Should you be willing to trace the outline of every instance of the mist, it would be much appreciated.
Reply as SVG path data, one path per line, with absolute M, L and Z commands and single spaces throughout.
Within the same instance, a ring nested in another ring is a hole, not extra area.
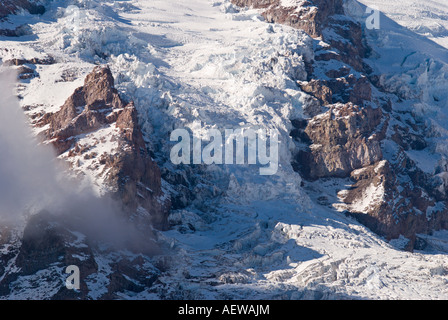
M 132 224 L 127 222 L 126 215 L 122 212 L 120 204 L 108 197 L 98 198 L 89 186 L 70 179 L 64 161 L 58 159 L 51 145 L 41 144 L 34 135 L 24 113 L 14 92 L 17 77 L 17 73 L 0 66 L 0 86 L 2 93 L 0 97 L 0 224 L 15 224 L 27 221 L 29 217 L 44 211 L 58 218 L 58 221 L 65 221 L 67 225 L 80 231 L 96 240 L 109 242 L 111 244 L 120 246 L 129 245 L 134 248 L 145 250 L 156 251 L 154 238 L 151 230 L 145 230 L 145 233 L 139 232 Z
M 27 123 L 26 117 L 20 107 L 17 99 L 13 94 L 16 79 L 16 75 L 13 71 L 2 68 L 0 72 L 0 87 L 2 91 L 0 98 L 0 215 L 1 219 L 14 220 L 21 219 L 26 212 L 38 211 L 55 201 L 64 190 L 58 189 L 65 185 L 59 182 L 56 166 L 56 158 L 50 147 L 38 143 Z

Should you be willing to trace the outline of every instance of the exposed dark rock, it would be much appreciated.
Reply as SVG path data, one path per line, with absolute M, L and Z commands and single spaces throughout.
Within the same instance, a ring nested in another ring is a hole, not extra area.
M 46 11 L 45 7 L 42 5 L 32 5 L 28 10 L 31 14 L 36 15 L 43 15 Z
M 16 58 L 9 60 L 4 61 L 4 65 L 7 66 L 21 66 L 26 64 L 39 65 L 50 65 L 55 63 L 56 62 L 54 58 L 50 56 L 43 58 L 22 59 Z
M 363 105 L 367 101 L 371 101 L 371 96 L 372 92 L 371 85 L 367 78 L 363 76 L 356 78 L 352 73 L 347 76 L 329 80 L 316 80 L 314 79 L 308 82 L 300 82 L 301 89 L 306 92 L 312 95 L 320 101 L 322 105 L 327 105 L 338 102 L 343 103 L 351 103 L 359 105 Z
M 62 214 L 54 215 L 47 212 L 42 212 L 31 217 L 27 223 L 22 238 L 18 243 L 18 248 L 9 255 L 0 254 L 0 261 L 9 261 L 15 258 L 15 268 L 8 270 L 0 280 L 0 296 L 8 296 L 11 292 L 23 289 L 20 284 L 22 280 L 28 285 L 37 288 L 46 285 L 56 291 L 50 298 L 56 300 L 83 300 L 90 299 L 91 290 L 87 284 L 94 279 L 98 279 L 100 273 L 104 272 L 98 264 L 96 259 L 101 255 L 108 256 L 107 249 L 100 249 L 97 243 L 83 233 L 82 222 L 73 217 Z M 140 292 L 151 287 L 158 277 L 159 271 L 149 263 L 149 257 L 141 254 L 135 254 L 133 259 L 126 258 L 126 253 L 115 250 L 113 261 L 108 262 L 111 272 L 107 275 L 108 280 L 104 285 L 105 292 L 98 299 L 117 299 L 119 292 Z M 69 275 L 65 273 L 67 267 L 74 266 L 79 267 L 80 285 L 79 290 L 71 290 L 66 287 L 65 281 Z M 5 238 L 6 243 L 13 240 Z
M 310 94 L 305 96 L 304 100 L 303 111 L 305 116 L 312 118 L 312 117 L 316 116 L 324 111 L 324 109 L 322 105 L 323 102 L 313 96 L 312 91 Z
M 363 61 L 369 51 L 363 38 L 363 34 L 361 25 L 348 17 L 344 16 L 343 0 L 310 0 L 306 1 L 299 6 L 283 7 L 280 0 L 232 0 L 232 3 L 241 7 L 251 7 L 259 9 L 263 9 L 262 14 L 267 22 L 287 25 L 304 31 L 314 38 L 321 38 L 330 45 L 332 51 L 320 52 L 316 52 L 316 60 L 329 60 L 333 59 L 345 62 L 358 71 L 364 71 L 370 73 L 370 69 Z
M 409 239 L 407 250 L 417 249 L 417 234 L 429 233 L 433 230 L 439 230 L 448 226 L 448 213 L 447 208 L 431 211 L 436 204 L 436 200 L 426 193 L 422 187 L 413 183 L 402 183 L 396 173 L 397 171 L 388 161 L 384 160 L 370 166 L 352 172 L 351 176 L 355 183 L 349 190 L 345 190 L 340 196 L 344 203 L 348 205 L 347 209 L 350 214 L 373 231 L 389 239 L 394 239 L 402 235 Z M 430 210 L 432 214 L 427 214 Z
M 24 230 L 21 243 L 15 261 L 15 265 L 18 269 L 10 271 L 0 283 L 0 295 L 7 295 L 11 289 L 10 285 L 20 277 L 34 275 L 38 272 L 52 267 L 55 278 L 47 279 L 48 282 L 60 284 L 61 288 L 60 292 L 57 296 L 61 299 L 69 298 L 72 299 L 79 299 L 84 298 L 88 292 L 88 288 L 83 281 L 80 282 L 81 286 L 79 291 L 73 291 L 66 289 L 63 279 L 64 275 L 57 273 L 56 268 L 63 268 L 65 271 L 66 266 L 74 265 L 78 266 L 80 270 L 80 277 L 83 280 L 91 274 L 97 271 L 97 265 L 90 247 L 85 243 L 77 243 L 77 236 L 64 226 L 61 222 L 60 217 L 54 216 L 47 212 L 43 212 L 30 218 Z
M 326 72 L 326 76 L 330 78 L 338 78 L 348 76 L 350 73 L 350 68 L 346 66 L 344 66 L 337 70 L 330 70 Z
M 44 58 L 40 58 L 24 59 L 16 58 L 9 60 L 3 61 L 3 65 L 12 67 L 16 70 L 18 74 L 18 78 L 22 80 L 26 80 L 34 78 L 40 76 L 36 70 L 36 65 L 50 65 L 56 62 L 54 58 L 50 56 Z
M 346 206 L 345 211 L 379 234 L 389 239 L 398 238 L 401 234 L 409 239 L 408 250 L 420 247 L 416 234 L 448 227 L 446 206 L 439 203 L 447 200 L 448 181 L 447 170 L 441 166 L 438 175 L 432 177 L 418 168 L 404 151 L 425 149 L 428 145 L 424 136 L 424 125 L 411 121 L 412 115 L 406 116 L 404 122 L 394 110 L 393 103 L 389 96 L 373 97 L 374 86 L 378 92 L 388 93 L 381 86 L 380 75 L 375 75 L 363 59 L 370 55 L 370 49 L 365 42 L 362 26 L 344 14 L 341 0 L 310 0 L 296 6 L 283 7 L 280 1 L 232 0 L 235 5 L 261 9 L 263 15 L 268 22 L 285 24 L 303 30 L 312 37 L 323 41 L 316 44 L 315 61 L 307 65 L 308 79 L 297 83 L 309 96 L 304 105 L 304 115 L 310 119 L 293 119 L 290 135 L 297 143 L 298 151 L 292 164 L 304 178 L 312 180 L 331 177 L 352 178 L 354 182 L 353 186 L 339 195 Z M 386 161 L 383 156 L 382 142 L 386 140 L 396 144 L 396 153 Z M 337 67 L 329 70 L 327 61 Z M 393 116 L 393 126 L 389 127 Z
M 329 17 L 336 14 L 343 14 L 342 0 L 311 0 L 307 1 L 300 7 L 282 7 L 280 0 L 232 0 L 232 3 L 241 7 L 250 7 L 262 9 L 265 9 L 262 14 L 268 22 L 273 22 L 288 25 L 303 30 L 313 37 L 318 37 L 322 35 L 322 31 L 328 22 Z
M 331 89 L 326 85 L 326 81 L 322 80 L 312 80 L 310 81 L 305 83 L 301 83 L 301 89 L 305 92 L 312 94 L 315 97 L 324 105 L 332 104 L 333 98 L 333 93 Z
M 30 26 L 25 24 L 26 25 L 21 25 L 13 29 L 0 29 L 0 36 L 9 37 L 19 37 L 32 34 L 32 30 Z
M 345 105 L 341 104 L 332 105 L 329 111 L 321 115 L 314 117 L 308 124 L 304 132 L 313 143 L 310 147 L 308 151 L 302 151 L 299 157 L 298 163 L 302 168 L 301 172 L 306 177 L 310 179 L 315 179 L 325 177 L 348 177 L 351 171 L 370 165 L 382 159 L 382 153 L 379 142 L 378 130 L 382 121 L 382 114 L 381 109 L 363 108 L 350 103 Z
M 27 66 L 26 66 L 23 65 L 18 68 L 19 79 L 20 79 L 24 80 L 33 78 L 37 76 L 35 70 Z
M 69 158 L 77 156 L 90 157 L 98 157 L 98 164 L 104 166 L 105 181 L 113 192 L 113 197 L 121 199 L 127 212 L 143 226 L 150 223 L 161 229 L 167 228 L 167 217 L 170 206 L 170 202 L 161 189 L 161 175 L 159 167 L 152 159 L 146 147 L 141 130 L 138 123 L 137 111 L 132 102 L 128 104 L 122 100 L 114 86 L 114 81 L 111 71 L 106 67 L 96 67 L 86 78 L 83 86 L 77 89 L 67 100 L 58 112 L 45 115 L 35 122 L 37 126 L 49 125 L 49 129 L 45 131 L 46 139 L 54 145 L 58 155 L 66 153 Z M 118 143 L 119 152 L 99 155 L 85 153 L 90 149 L 78 143 L 78 137 L 112 125 L 118 130 L 118 134 L 112 138 Z M 147 211 L 149 218 L 144 214 L 134 215 L 140 207 Z
M 16 14 L 18 11 L 23 9 L 26 10 L 32 14 L 40 14 L 40 15 L 45 13 L 45 7 L 36 1 L 30 0 L 2 0 L 0 3 L 0 20 L 11 14 Z
M 366 65 L 362 58 L 366 57 L 370 50 L 364 40 L 362 28 L 360 24 L 344 16 L 338 15 L 339 16 L 330 17 L 328 27 L 329 33 L 327 36 L 324 29 L 323 39 L 329 44 L 333 51 L 338 53 L 334 56 L 329 57 L 333 59 L 344 62 L 356 70 L 361 72 L 370 73 L 371 71 L 370 67 Z M 328 60 L 324 56 L 320 56 L 321 60 Z M 334 34 L 338 34 L 335 38 Z
M 394 134 L 390 138 L 399 145 L 405 150 L 422 150 L 427 147 L 427 143 L 422 135 L 410 132 L 412 130 L 408 127 L 401 127 L 395 124 L 394 129 Z
M 187 166 L 181 169 L 183 170 L 175 171 L 169 170 L 166 168 L 162 168 L 162 178 L 166 181 L 172 186 L 173 190 L 171 190 L 171 204 L 173 210 L 182 209 L 186 207 L 193 201 L 195 197 L 194 188 L 194 183 L 188 179 L 193 179 L 194 175 L 190 172 L 191 168 Z

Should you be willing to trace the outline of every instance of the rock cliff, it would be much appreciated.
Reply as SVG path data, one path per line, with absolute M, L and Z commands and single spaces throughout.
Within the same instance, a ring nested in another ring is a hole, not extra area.
M 315 40 L 315 59 L 307 65 L 308 74 L 307 81 L 299 81 L 298 86 L 310 96 L 304 106 L 305 118 L 292 119 L 291 137 L 296 141 L 297 149 L 293 166 L 308 181 L 333 178 L 338 179 L 350 179 L 352 184 L 348 189 L 336 191 L 339 202 L 331 204 L 337 209 L 355 218 L 375 232 L 390 240 L 404 236 L 409 240 L 404 249 L 411 250 L 425 245 L 417 235 L 447 228 L 448 211 L 446 205 L 446 189 L 441 175 L 435 176 L 421 170 L 407 155 L 405 151 L 424 150 L 427 146 L 424 133 L 427 128 L 410 114 L 405 115 L 395 110 L 393 101 L 400 101 L 400 97 L 390 97 L 378 80 L 382 76 L 373 73 L 368 61 L 371 51 L 365 39 L 363 27 L 360 23 L 345 15 L 342 0 L 316 0 L 289 2 L 285 5 L 281 0 L 233 0 L 234 5 L 259 9 L 267 22 L 285 24 L 304 31 Z
M 43 139 L 55 147 L 58 156 L 70 162 L 74 171 L 81 168 L 88 169 L 81 173 L 92 172 L 94 181 L 98 179 L 108 188 L 102 192 L 110 194 L 123 203 L 123 208 L 133 220 L 137 220 L 140 225 L 152 225 L 160 229 L 167 229 L 167 218 L 171 202 L 161 189 L 161 173 L 159 167 L 152 159 L 147 148 L 138 122 L 137 111 L 132 102 L 128 103 L 122 100 L 114 86 L 114 79 L 109 68 L 98 66 L 86 78 L 83 86 L 78 88 L 66 101 L 59 111 L 45 114 L 34 120 L 34 125 L 45 128 L 42 132 Z
M 15 14 L 20 10 L 26 10 L 32 14 L 43 14 L 45 11 L 45 7 L 38 2 L 40 1 L 26 0 L 3 0 L 0 4 L 0 20 L 11 14 Z

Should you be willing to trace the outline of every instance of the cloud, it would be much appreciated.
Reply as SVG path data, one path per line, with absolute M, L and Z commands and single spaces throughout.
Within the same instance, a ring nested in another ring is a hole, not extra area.
M 0 66 L 0 87 L 2 91 L 0 98 L 0 217 L 1 223 L 14 223 L 26 220 L 28 216 L 45 211 L 50 213 L 59 219 L 65 220 L 70 227 L 74 227 L 90 236 L 96 240 L 105 241 L 122 246 L 129 244 L 134 248 L 139 247 L 147 251 L 148 247 L 155 248 L 150 229 L 143 238 L 133 225 L 126 222 L 126 215 L 122 212 L 120 204 L 108 197 L 98 198 L 90 187 L 79 188 L 80 184 L 68 179 L 68 175 L 62 161 L 58 160 L 51 146 L 40 143 L 34 135 L 14 93 L 15 82 L 17 78 L 16 73 Z
M 3 67 L 0 71 L 0 86 L 2 90 L 0 97 L 0 217 L 10 219 L 20 218 L 28 210 L 40 210 L 42 206 L 57 198 L 58 193 L 64 192 L 59 188 L 63 185 L 58 180 L 56 159 L 51 148 L 38 143 L 31 130 L 24 114 L 14 93 L 16 73 Z

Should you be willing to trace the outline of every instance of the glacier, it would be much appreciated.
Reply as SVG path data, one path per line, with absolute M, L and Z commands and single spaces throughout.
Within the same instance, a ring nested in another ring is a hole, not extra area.
M 0 29 L 14 29 L 26 22 L 33 32 L 15 39 L 0 37 L 0 58 L 4 61 L 14 58 L 24 59 L 53 57 L 57 63 L 36 65 L 37 77 L 22 81 L 17 87 L 21 106 L 35 106 L 26 114 L 55 112 L 96 64 L 108 64 L 116 78 L 115 86 L 122 96 L 134 101 L 147 145 L 162 171 L 188 176 L 195 197 L 184 206 L 173 210 L 169 217 L 172 228 L 166 231 L 154 231 L 166 252 L 157 257 L 170 265 L 152 286 L 138 293 L 120 292 L 123 299 L 448 299 L 448 234 L 445 230 L 422 236 L 432 245 L 426 250 L 403 251 L 405 238 L 388 241 L 374 233 L 354 219 L 320 202 L 319 198 L 328 191 L 328 199 L 351 183 L 343 179 L 326 179 L 302 187 L 302 177 L 291 166 L 293 152 L 298 148 L 290 136 L 291 119 L 303 117 L 307 96 L 296 84 L 296 80 L 307 80 L 306 62 L 314 59 L 314 48 L 320 43 L 302 31 L 281 24 L 268 24 L 257 9 L 237 7 L 226 0 L 152 1 L 136 0 L 124 1 L 65 0 L 56 2 L 45 1 L 47 10 L 42 16 L 33 16 L 24 12 L 0 23 Z M 379 56 L 369 58 L 375 69 L 385 76 L 381 80 L 384 87 L 404 100 L 400 108 L 412 112 L 431 124 L 433 131 L 429 153 L 408 152 L 409 156 L 426 172 L 434 173 L 436 162 L 448 156 L 446 107 L 448 100 L 448 6 L 441 0 L 421 4 L 413 0 L 408 0 L 395 4 L 381 0 L 361 0 L 364 5 L 376 5 L 382 12 L 381 28 L 367 33 L 367 39 Z M 279 170 L 275 176 L 260 176 L 257 168 L 247 165 L 198 165 L 187 169 L 173 165 L 170 160 L 170 133 L 175 128 L 187 128 L 200 135 L 211 129 L 257 128 L 265 130 L 276 129 L 279 133 Z M 6 298 L 50 298 L 56 291 L 54 283 L 36 289 L 34 282 L 43 283 L 45 275 L 38 274 L 20 278 L 13 284 L 16 293 Z M 102 273 L 89 283 L 89 298 L 99 298 L 111 272 L 110 263 L 114 255 L 97 254 L 96 261 Z M 82 166 L 78 168 L 101 195 L 104 186 L 97 174 Z M 363 19 L 363 10 L 358 1 L 346 1 L 346 12 L 355 19 Z M 181 192 L 166 178 L 162 183 L 167 193 L 175 195 Z M 152 271 L 151 259 L 144 265 Z M 107 129 L 95 134 L 108 136 Z M 302 1 L 281 1 L 287 5 Z M 68 81 L 61 81 L 61 75 L 68 75 Z M 34 134 L 39 135 L 41 129 L 34 128 Z M 382 191 L 373 190 L 372 198 Z

